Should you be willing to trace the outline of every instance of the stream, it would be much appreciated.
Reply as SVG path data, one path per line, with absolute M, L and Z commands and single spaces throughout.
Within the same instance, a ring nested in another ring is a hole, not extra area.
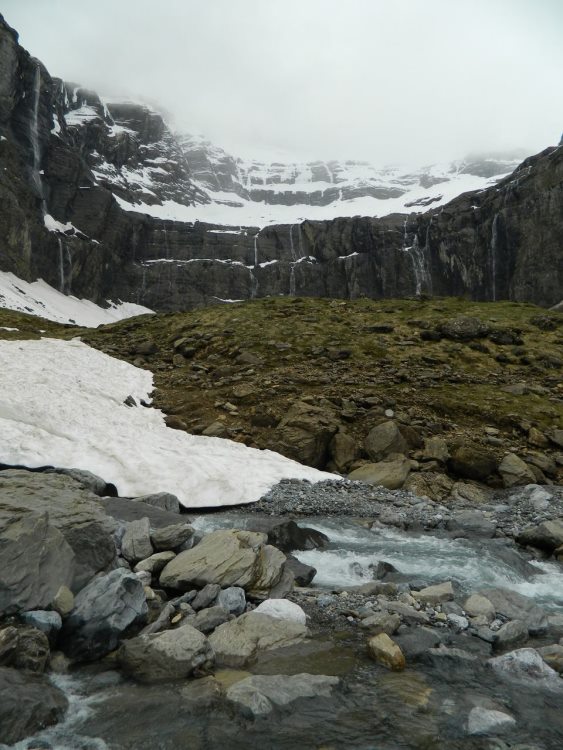
M 366 653 L 335 627 L 335 632 L 315 634 L 309 643 L 267 653 L 247 669 L 256 674 L 294 674 L 300 672 L 339 675 L 342 683 L 333 696 L 299 701 L 264 718 L 252 719 L 224 703 L 198 709 L 187 701 L 182 682 L 143 686 L 123 679 L 118 673 L 101 665 L 82 667 L 69 676 L 53 676 L 53 681 L 64 690 L 71 704 L 65 722 L 13 746 L 14 750 L 201 750 L 241 750 L 253 745 L 272 750 L 339 750 L 343 748 L 370 750 L 559 750 L 563 745 L 563 691 L 538 684 L 512 681 L 495 674 L 481 657 L 446 659 L 410 664 L 404 672 L 392 673 L 368 660 Z M 450 580 L 462 595 L 490 587 L 508 588 L 533 599 L 548 612 L 563 612 L 563 571 L 561 564 L 530 561 L 505 539 L 465 540 L 422 534 L 409 534 L 385 527 L 370 529 L 350 518 L 300 518 L 299 525 L 315 528 L 330 537 L 327 548 L 295 553 L 296 558 L 318 570 L 311 587 L 324 591 L 373 581 L 371 565 L 382 560 L 393 564 L 402 576 L 423 585 Z M 517 721 L 499 740 L 494 736 L 467 736 L 468 714 L 476 707 L 507 712 Z M 220 528 L 244 528 L 256 515 L 221 512 L 195 518 L 194 525 L 201 534 Z M 481 640 L 467 637 L 470 652 L 477 654 Z M 219 670 L 217 676 L 228 682 L 233 671 Z

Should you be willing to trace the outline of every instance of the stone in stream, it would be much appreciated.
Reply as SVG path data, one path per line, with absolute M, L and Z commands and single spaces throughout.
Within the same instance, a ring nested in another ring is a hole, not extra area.
M 548 622 L 546 614 L 531 598 L 522 595 L 512 590 L 496 588 L 498 589 L 485 589 L 480 593 L 490 600 L 494 607 L 497 615 L 501 615 L 510 620 L 523 620 L 525 623 L 531 636 L 542 635 L 546 633 L 548 629 Z
M 46 634 L 31 626 L 19 626 L 8 625 L 0 630 L 0 665 L 12 667 L 30 672 L 40 673 L 45 670 L 50 654 L 49 642 Z
M 293 556 L 292 555 L 288 555 L 286 560 L 285 569 L 290 571 L 294 577 L 295 584 L 302 587 L 309 586 L 317 573 L 317 569 L 312 566 L 303 563 Z
M 386 613 L 376 613 L 361 620 L 360 627 L 367 630 L 374 635 L 381 633 L 385 633 L 388 635 L 392 635 L 397 632 L 401 624 L 401 619 L 398 614 Z
M 151 543 L 150 532 L 150 520 L 146 517 L 127 524 L 125 532 L 121 542 L 122 555 L 128 562 L 133 563 L 143 560 L 151 556 L 154 551 Z
M 367 643 L 368 653 L 371 658 L 380 664 L 393 671 L 400 671 L 404 669 L 406 665 L 406 661 L 401 648 L 387 634 L 382 632 L 370 638 Z
M 213 665 L 214 655 L 213 650 L 207 638 L 197 630 L 188 624 L 184 624 L 178 628 L 149 635 L 143 635 L 124 641 L 118 653 L 118 662 L 125 673 L 140 682 L 147 683 L 155 683 L 187 678 L 192 675 L 194 671 L 208 669 Z
M 6 667 L 0 667 L 0 713 L 1 741 L 9 745 L 19 742 L 32 735 L 43 728 L 56 724 L 63 716 L 68 706 L 68 702 L 61 690 L 52 685 L 50 681 L 43 675 L 34 675 Z
M 537 650 L 530 648 L 521 648 L 503 655 L 489 659 L 487 663 L 495 672 L 500 677 L 522 683 L 541 686 L 558 691 L 563 691 L 563 682 L 556 671 L 547 664 Z
M 324 533 L 312 528 L 301 527 L 294 521 L 290 519 L 271 518 L 259 518 L 250 520 L 247 524 L 247 530 L 267 533 L 267 542 L 285 553 L 297 550 L 311 550 L 326 546 L 330 540 Z
M 543 659 L 549 666 L 563 676 L 563 644 L 553 644 L 547 646 L 541 647 L 537 649 Z
M 426 604 L 435 605 L 442 602 L 454 600 L 454 591 L 451 581 L 447 581 L 442 583 L 430 586 L 413 593 L 413 596 L 421 602 Z
M 231 614 L 238 616 L 244 613 L 246 606 L 245 590 L 240 587 L 229 587 L 220 591 L 216 601 L 217 605 L 221 607 Z
M 238 618 L 219 626 L 209 638 L 211 644 L 215 652 L 217 663 L 229 667 L 241 667 L 252 661 L 259 651 L 275 649 L 296 644 L 302 641 L 308 634 L 307 626 L 286 620 L 275 619 L 267 615 L 254 612 L 250 612 L 242 615 Z
M 405 632 L 396 635 L 394 640 L 400 647 L 402 652 L 409 661 L 421 658 L 428 649 L 434 648 L 441 644 L 444 636 L 437 629 L 426 627 L 411 628 Z
M 298 605 L 286 599 L 267 599 L 256 607 L 254 612 L 258 613 L 265 614 L 276 619 L 286 620 L 306 625 L 306 615 L 303 609 Z
M 559 546 L 563 545 L 563 518 L 557 518 L 552 520 L 543 522 L 536 526 L 527 527 L 517 538 L 518 543 L 524 546 L 532 546 L 552 554 Z
M 488 709 L 481 707 L 474 707 L 469 714 L 467 722 L 467 733 L 470 735 L 482 735 L 497 734 L 513 727 L 516 723 L 515 719 L 510 715 L 500 711 Z
M 486 517 L 482 511 L 476 510 L 464 510 L 458 512 L 446 522 L 446 529 L 451 532 L 454 537 L 479 537 L 490 538 L 494 537 L 497 527 L 497 523 Z
M 338 677 L 303 673 L 292 675 L 253 675 L 237 682 L 226 690 L 227 699 L 253 716 L 264 716 L 268 714 L 276 707 L 283 707 L 304 699 L 309 699 L 317 697 L 329 697 L 340 681 Z
M 97 577 L 76 596 L 74 609 L 65 621 L 61 633 L 63 637 L 62 644 L 66 653 L 72 658 L 84 660 L 96 660 L 115 649 L 124 633 L 131 627 L 145 622 L 148 610 L 143 585 L 136 575 L 119 567 L 106 575 Z
M 181 553 L 165 567 L 160 576 L 160 583 L 162 587 L 186 590 L 211 583 L 218 584 L 223 587 L 240 586 L 248 593 L 254 596 L 267 596 L 282 578 L 285 560 L 285 555 L 275 548 L 266 544 L 266 534 L 233 529 L 217 531 L 207 534 L 197 546 Z
M 478 617 L 482 616 L 486 618 L 487 622 L 491 622 L 495 618 L 496 612 L 495 608 L 488 598 L 479 594 L 472 594 L 464 601 L 463 608 L 468 616 L 473 617 Z

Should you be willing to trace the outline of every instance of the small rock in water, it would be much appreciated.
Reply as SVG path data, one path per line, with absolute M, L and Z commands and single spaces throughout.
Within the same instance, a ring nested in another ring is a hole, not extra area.
M 381 633 L 370 638 L 368 642 L 368 653 L 371 658 L 391 670 L 396 671 L 401 671 L 405 668 L 406 664 L 405 658 L 399 646 L 385 633 Z
M 515 726 L 516 722 L 514 718 L 508 714 L 495 710 L 491 710 L 480 707 L 476 707 L 471 710 L 468 718 L 467 727 L 467 731 L 469 735 L 474 735 L 495 734 Z

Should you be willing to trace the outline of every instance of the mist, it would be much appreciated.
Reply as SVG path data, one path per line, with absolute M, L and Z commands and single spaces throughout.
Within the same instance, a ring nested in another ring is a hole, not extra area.
M 462 157 L 469 152 L 495 152 L 519 149 L 532 153 L 557 143 L 563 126 L 563 99 L 559 94 L 563 64 L 563 4 L 556 0 L 379 0 L 168 0 L 158 3 L 141 0 L 99 0 L 92 6 L 69 0 L 4 0 L 2 14 L 19 31 L 21 43 L 55 75 L 97 90 L 100 94 L 138 99 L 163 109 L 174 128 L 191 133 L 200 133 L 237 156 L 289 159 L 361 159 L 379 164 L 398 163 L 422 164 Z

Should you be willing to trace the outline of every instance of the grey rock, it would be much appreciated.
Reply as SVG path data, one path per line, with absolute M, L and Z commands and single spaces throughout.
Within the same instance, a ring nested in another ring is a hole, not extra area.
M 410 473 L 411 463 L 403 454 L 391 454 L 383 460 L 376 463 L 371 463 L 365 464 L 351 472 L 347 477 L 351 480 L 361 481 L 385 487 L 388 489 L 398 489 L 402 487 Z
M 135 563 L 151 556 L 154 551 L 151 543 L 150 528 L 150 522 L 148 518 L 144 518 L 128 523 L 121 544 L 122 556 L 131 563 Z
M 217 597 L 216 604 L 231 614 L 237 616 L 243 614 L 246 608 L 246 599 L 244 590 L 240 587 L 229 587 L 220 591 Z
M 490 538 L 494 537 L 497 525 L 496 522 L 489 519 L 480 511 L 476 510 L 464 510 L 455 513 L 455 515 L 447 521 L 446 528 L 455 536 L 479 537 Z
M 187 523 L 187 518 L 183 516 L 178 517 L 177 513 L 168 511 L 152 505 L 143 502 L 139 500 L 116 497 L 105 497 L 98 500 L 107 515 L 125 524 L 148 516 L 152 530 L 166 526 L 173 525 L 178 523 L 180 519 Z
M 213 664 L 214 654 L 207 637 L 188 624 L 183 624 L 179 628 L 149 635 L 142 635 L 124 642 L 118 652 L 118 662 L 125 673 L 142 683 L 154 683 L 187 678 L 197 670 L 210 668 Z
M 516 720 L 510 715 L 503 712 L 482 707 L 474 707 L 469 714 L 467 724 L 467 733 L 470 735 L 487 735 L 491 734 L 495 735 L 515 726 Z
M 235 668 L 244 666 L 253 660 L 259 651 L 276 649 L 285 646 L 293 645 L 302 641 L 308 633 L 307 628 L 303 625 L 287 620 L 276 619 L 262 614 L 250 612 L 219 626 L 212 634 L 209 639 L 216 655 L 217 664 Z
M 513 620 L 506 623 L 496 632 L 493 647 L 496 650 L 502 650 L 516 647 L 525 643 L 528 639 L 528 628 L 525 622 L 521 620 Z
M 480 593 L 490 600 L 494 607 L 497 615 L 501 615 L 510 620 L 523 620 L 527 626 L 529 634 L 532 636 L 546 634 L 548 627 L 548 623 L 546 613 L 531 599 L 508 589 L 486 589 Z
M 53 725 L 62 719 L 68 706 L 68 702 L 61 690 L 53 686 L 47 678 L 41 675 L 34 675 L 23 673 L 7 667 L 0 667 L 0 726 L 2 730 L 1 740 L 10 745 L 23 740 L 40 730 Z
M 209 607 L 217 598 L 222 588 L 217 584 L 212 583 L 204 586 L 197 594 L 191 603 L 191 605 L 195 611 Z
M 530 648 L 521 648 L 488 660 L 488 665 L 502 678 L 529 685 L 536 685 L 559 691 L 563 690 L 563 682 L 556 671 L 547 665 L 537 650 Z
M 117 569 L 107 574 L 96 578 L 76 596 L 74 609 L 64 623 L 62 644 L 65 652 L 72 658 L 83 660 L 94 660 L 102 657 L 116 648 L 120 640 L 129 628 L 143 623 L 146 618 L 148 610 L 142 583 L 133 573 L 121 569 Z
M 433 605 L 446 601 L 450 601 L 454 599 L 454 591 L 451 581 L 441 583 L 426 587 L 418 591 L 413 593 L 414 597 L 423 603 Z
M 147 495 L 146 495 L 135 498 L 135 501 L 144 503 L 171 513 L 179 514 L 181 507 L 178 498 L 173 494 L 165 492 Z
M 152 531 L 150 537 L 155 550 L 176 550 L 185 545 L 187 541 L 193 538 L 195 531 L 191 525 L 178 523 L 159 528 Z
M 541 523 L 539 525 L 526 528 L 517 538 L 518 543 L 525 546 L 532 546 L 546 551 L 551 554 L 554 550 L 563 545 L 563 518 L 557 518 L 552 520 Z
M 186 622 L 199 631 L 207 635 L 220 625 L 230 620 L 232 615 L 220 606 L 214 606 L 199 610 L 197 614 L 188 618 Z
M 549 666 L 563 676 L 563 644 L 552 644 L 537 649 L 544 660 Z
M 406 657 L 407 661 L 419 659 L 430 649 L 438 646 L 442 642 L 443 636 L 437 630 L 426 627 L 413 628 L 408 632 L 395 635 L 395 640 L 400 647 Z
M 144 571 L 152 575 L 158 574 L 165 566 L 169 562 L 175 557 L 175 552 L 158 552 L 145 559 L 140 561 L 135 565 L 134 570 L 137 573 Z
M 388 635 L 392 635 L 396 633 L 401 624 L 401 619 L 398 614 L 382 613 L 377 613 L 362 619 L 360 624 L 360 628 L 368 630 L 370 634 L 386 633 Z
M 484 616 L 489 623 L 495 618 L 496 612 L 495 608 L 491 601 L 486 596 L 478 594 L 472 594 L 464 601 L 463 608 L 470 617 L 475 617 Z
M 25 623 L 45 633 L 50 643 L 54 643 L 62 626 L 62 619 L 59 613 L 55 611 L 35 610 L 25 612 L 20 615 L 20 619 Z
M 62 617 L 66 617 L 71 612 L 74 607 L 74 594 L 64 585 L 59 588 L 52 602 L 52 608 Z
M 409 449 L 406 441 L 403 437 L 396 423 L 392 421 L 385 421 L 371 429 L 366 438 L 364 446 L 369 458 L 376 463 L 381 461 L 388 455 L 393 453 L 404 454 Z
M 49 469 L 44 473 L 52 473 L 63 474 L 72 478 L 83 487 L 99 497 L 116 495 L 117 493 L 115 486 L 94 474 L 86 470 L 78 469 L 55 468 Z
M 276 707 L 285 707 L 297 701 L 319 697 L 329 697 L 340 681 L 338 677 L 302 673 L 293 675 L 254 675 L 237 682 L 226 690 L 226 698 L 253 716 L 264 716 L 268 714 Z
M 502 478 L 505 487 L 509 488 L 521 485 L 527 485 L 535 482 L 535 476 L 528 465 L 514 453 L 508 453 L 499 464 L 498 471 Z
M 40 673 L 44 671 L 49 658 L 50 651 L 48 638 L 45 633 L 33 627 L 25 625 L 21 626 L 6 626 L 0 630 L 0 664 L 31 672 Z

